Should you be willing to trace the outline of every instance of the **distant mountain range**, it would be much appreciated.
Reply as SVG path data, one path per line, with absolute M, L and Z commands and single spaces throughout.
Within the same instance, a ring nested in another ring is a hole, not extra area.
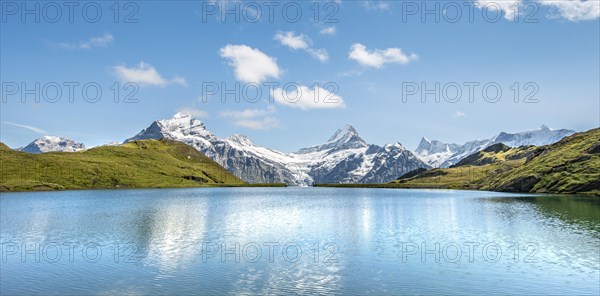
M 502 143 L 510 147 L 517 147 L 530 145 L 539 146 L 547 145 L 557 142 L 563 138 L 572 135 L 576 131 L 564 129 L 554 130 L 542 125 L 539 129 L 511 134 L 503 132 L 488 139 L 471 141 L 465 143 L 461 145 L 444 143 L 436 140 L 429 140 L 423 137 L 415 152 L 418 157 L 431 167 L 439 167 L 446 168 L 457 163 L 464 158 L 472 154 L 498 143 Z
M 293 185 L 309 185 L 313 183 L 377 183 L 389 181 L 404 173 L 420 167 L 429 167 L 409 151 L 399 143 L 386 145 L 382 147 L 366 143 L 352 126 L 348 125 L 340 129 L 325 143 L 308 147 L 293 153 L 286 153 L 256 145 L 247 136 L 235 135 L 225 139 L 220 139 L 206 129 L 203 123 L 187 114 L 177 113 L 174 117 L 153 122 L 150 126 L 126 141 L 165 138 L 183 142 L 197 149 L 229 170 L 235 175 L 249 182 L 257 183 L 270 182 L 283 182 Z
M 271 183 L 282 182 L 287 184 L 304 186 L 316 183 L 386 183 L 418 168 L 449 167 L 467 156 L 497 143 L 503 143 L 512 147 L 550 144 L 576 132 L 569 130 L 553 130 L 543 126 L 537 130 L 511 134 L 503 132 L 489 139 L 468 142 L 462 145 L 445 143 L 434 140 L 423 139 L 414 153 L 397 143 L 381 146 L 366 143 L 351 125 L 347 125 L 335 132 L 331 138 L 324 143 L 307 147 L 293 153 L 287 153 L 254 144 L 249 138 L 243 135 L 233 135 L 227 138 L 219 138 L 206 128 L 202 122 L 185 113 L 177 113 L 171 118 L 155 121 L 136 135 L 126 140 L 125 143 L 135 140 L 156 139 L 168 139 L 182 142 L 193 147 L 221 165 L 238 177 L 250 183 Z M 36 140 L 20 150 L 25 152 L 40 153 L 55 151 L 73 152 L 84 150 L 85 145 L 63 138 L 46 136 Z
M 528 146 L 510 147 L 502 143 L 496 143 L 463 159 L 449 168 L 437 168 L 429 170 L 420 170 L 408 173 L 394 181 L 386 184 L 376 184 L 380 187 L 391 188 L 439 188 L 468 189 L 515 192 L 550 193 L 560 193 L 600 195 L 600 127 L 584 132 L 576 133 L 562 139 L 556 143 L 540 146 Z M 358 187 L 376 186 L 372 184 L 354 184 Z M 547 129 L 542 128 L 540 135 Z M 527 139 L 525 143 L 531 143 Z
M 53 136 L 44 136 L 37 139 L 27 145 L 27 146 L 17 149 L 24 152 L 32 153 L 36 154 L 48 152 L 55 152 L 59 151 L 64 152 L 72 152 L 81 151 L 86 149 L 85 145 L 66 138 Z

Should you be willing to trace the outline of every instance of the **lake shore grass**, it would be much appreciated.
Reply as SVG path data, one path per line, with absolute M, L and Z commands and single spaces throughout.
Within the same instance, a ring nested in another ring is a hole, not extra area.
M 445 189 L 450 190 L 481 191 L 509 193 L 538 194 L 567 195 L 572 195 L 595 196 L 600 197 L 600 191 L 596 190 L 592 191 L 580 192 L 571 192 L 567 193 L 561 192 L 513 192 L 499 191 L 477 188 L 458 187 L 435 185 L 413 185 L 398 183 L 381 183 L 379 184 L 314 184 L 313 187 L 330 188 L 370 188 L 393 189 Z

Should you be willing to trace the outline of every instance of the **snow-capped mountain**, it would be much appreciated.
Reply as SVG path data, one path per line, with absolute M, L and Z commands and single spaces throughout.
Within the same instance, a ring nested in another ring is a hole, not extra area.
M 155 139 L 166 138 L 183 142 L 194 147 L 239 177 L 249 182 L 283 182 L 293 185 L 309 185 L 313 183 L 336 183 L 359 182 L 364 183 L 387 182 L 411 170 L 421 167 L 428 167 L 411 152 L 398 143 L 382 147 L 367 144 L 349 124 L 339 130 L 325 143 L 302 149 L 295 153 L 286 153 L 257 145 L 244 135 L 233 135 L 222 140 L 206 129 L 203 123 L 187 114 L 177 113 L 173 118 L 155 121 L 150 126 L 126 141 L 145 139 Z
M 235 135 L 225 139 L 220 139 L 207 129 L 202 122 L 185 113 L 177 113 L 172 118 L 155 121 L 147 128 L 143 130 L 135 136 L 125 141 L 149 139 L 159 139 L 164 138 L 183 142 L 195 148 L 221 165 L 237 176 L 251 183 L 270 182 L 284 182 L 290 184 L 301 184 L 302 174 L 292 172 L 286 165 L 289 156 L 283 153 L 255 145 L 246 137 L 241 135 Z
M 420 143 L 415 151 L 416 155 L 423 161 L 429 165 L 433 167 L 438 167 L 448 159 L 459 149 L 459 145 L 455 144 L 451 144 L 443 143 L 439 141 L 435 140 L 430 140 L 424 137 L 420 140 Z
M 85 145 L 66 138 L 53 136 L 44 136 L 37 139 L 30 143 L 26 146 L 17 150 L 25 152 L 37 154 L 41 153 L 50 152 L 73 152 L 85 150 Z
M 305 148 L 291 155 L 305 162 L 301 163 L 308 168 L 308 172 L 314 183 L 378 183 L 390 181 L 407 172 L 420 167 L 429 167 L 417 158 L 413 153 L 406 149 L 399 143 L 386 145 L 382 147 L 366 143 L 352 126 L 348 125 L 337 131 L 326 143 Z
M 516 147 L 528 145 L 533 145 L 538 146 L 551 144 L 557 142 L 563 138 L 576 132 L 572 130 L 562 129 L 557 130 L 551 129 L 543 124 L 539 129 L 515 133 L 510 133 L 502 132 L 488 139 L 471 141 L 462 145 L 454 144 L 449 144 L 434 140 L 433 141 L 423 138 L 415 151 L 416 155 L 427 164 L 433 167 L 448 167 L 456 163 L 465 157 L 477 152 L 497 143 L 502 143 L 511 147 Z

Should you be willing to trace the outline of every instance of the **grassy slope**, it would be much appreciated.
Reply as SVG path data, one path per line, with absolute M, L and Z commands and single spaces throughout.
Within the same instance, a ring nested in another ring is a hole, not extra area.
M 222 186 L 246 186 L 247 184 L 224 169 L 218 164 L 191 147 L 182 143 L 171 141 L 144 140 L 132 142 L 119 146 L 103 146 L 81 152 L 69 153 L 55 152 L 40 154 L 31 154 L 12 150 L 4 145 L 0 145 L 0 191 L 51 190 L 72 189 L 109 188 L 175 187 Z
M 501 190 L 526 178 L 535 178 L 540 180 L 528 191 L 533 192 L 550 192 L 565 193 L 586 192 L 599 194 L 600 182 L 600 153 L 590 153 L 590 149 L 594 146 L 600 144 L 600 129 L 595 129 L 582 133 L 578 133 L 551 145 L 539 147 L 533 152 L 537 155 L 523 165 L 515 169 L 489 179 L 487 183 L 482 189 Z
M 593 146 L 600 144 L 600 129 L 594 129 L 589 131 L 570 136 L 554 144 L 540 147 L 520 147 L 496 153 L 492 152 L 482 151 L 470 158 L 470 163 L 488 163 L 484 165 L 470 165 L 469 162 L 460 166 L 444 169 L 433 169 L 409 178 L 398 180 L 383 184 L 320 184 L 316 186 L 387 188 L 439 188 L 462 189 L 474 189 L 506 191 L 571 193 L 579 193 L 600 194 L 600 153 L 588 153 Z M 530 187 L 522 184 L 525 180 L 529 180 L 534 184 Z

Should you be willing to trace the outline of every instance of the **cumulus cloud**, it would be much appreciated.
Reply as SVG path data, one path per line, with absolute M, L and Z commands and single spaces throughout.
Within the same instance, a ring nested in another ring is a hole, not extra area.
M 409 55 L 405 54 L 400 48 L 389 48 L 382 50 L 381 49 L 369 50 L 363 44 L 357 43 L 352 45 L 349 54 L 349 58 L 356 61 L 361 65 L 367 67 L 381 68 L 384 65 L 389 63 L 406 64 L 419 58 L 414 52 Z
M 238 80 L 249 83 L 259 83 L 269 78 L 279 78 L 281 71 L 278 66 L 275 58 L 269 56 L 257 49 L 244 45 L 227 45 L 220 49 L 220 56 L 229 61 L 229 65 L 234 68 L 235 75 Z
M 270 106 L 265 109 L 247 109 L 239 111 L 229 110 L 222 111 L 220 114 L 223 117 L 231 119 L 234 125 L 241 127 L 258 130 L 266 130 L 274 128 L 279 127 L 280 122 L 277 118 L 273 116 L 276 110 L 274 106 Z
M 318 86 L 310 88 L 306 86 L 298 85 L 295 87 L 290 87 L 286 90 L 282 88 L 276 88 L 271 91 L 271 96 L 275 101 L 276 103 L 294 108 L 298 108 L 303 110 L 316 109 L 328 109 L 343 108 L 346 106 L 342 97 L 325 89 Z
M 114 39 L 113 35 L 107 33 L 100 36 L 93 37 L 88 40 L 75 43 L 69 43 L 65 42 L 55 43 L 56 46 L 61 48 L 68 49 L 90 49 L 98 47 L 106 47 L 113 43 Z
M 594 0 L 565 0 L 561 1 L 551 0 L 537 0 L 541 5 L 546 6 L 552 8 L 556 10 L 556 15 L 551 15 L 551 17 L 560 17 L 572 21 L 576 22 L 577 21 L 592 20 L 596 19 L 600 17 L 600 1 Z
M 278 32 L 273 38 L 278 41 L 283 45 L 293 50 L 302 50 L 310 54 L 313 58 L 317 59 L 322 62 L 328 61 L 329 57 L 327 51 L 324 49 L 318 49 L 312 48 L 312 40 L 307 36 L 303 34 L 296 35 L 295 33 L 290 31 L 291 32 Z
M 136 83 L 140 85 L 159 86 L 163 87 L 169 84 L 178 84 L 183 86 L 187 86 L 187 82 L 184 77 L 176 76 L 170 80 L 164 79 L 156 69 L 151 65 L 142 61 L 137 65 L 132 67 L 128 67 L 123 65 L 114 66 L 113 70 L 116 76 L 124 82 L 132 82 Z
M 286 46 L 292 49 L 304 49 L 308 48 L 311 41 L 307 36 L 303 34 L 297 35 L 293 32 L 278 32 L 274 37 L 274 39 L 279 41 L 281 44 Z

